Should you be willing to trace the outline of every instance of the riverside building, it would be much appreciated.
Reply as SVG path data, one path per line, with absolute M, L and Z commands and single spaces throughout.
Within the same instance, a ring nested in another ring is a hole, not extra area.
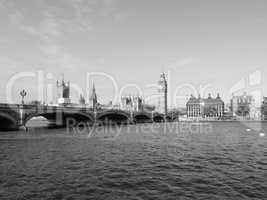
M 96 91 L 94 83 L 93 82 L 93 86 L 91 94 L 89 100 L 89 107 L 93 109 L 94 111 L 98 109 L 99 104 L 98 103 Z
M 257 111 L 254 97 L 251 95 L 247 95 L 245 92 L 243 95 L 237 96 L 233 95 L 232 99 L 231 100 L 231 111 L 234 117 L 235 117 L 239 119 L 254 119 Z
M 264 97 L 261 108 L 261 112 L 262 120 L 267 120 L 267 97 Z
M 221 98 L 219 94 L 218 94 L 216 98 L 212 98 L 211 94 L 209 94 L 208 98 L 201 98 L 200 96 L 197 98 L 192 95 L 186 105 L 187 109 L 187 117 L 193 119 L 214 119 L 212 120 L 220 119 L 223 117 L 224 113 L 224 103 Z
M 143 107 L 144 101 L 141 97 L 137 96 L 123 96 L 121 99 L 121 109 L 129 111 L 136 111 L 138 112 L 143 110 Z

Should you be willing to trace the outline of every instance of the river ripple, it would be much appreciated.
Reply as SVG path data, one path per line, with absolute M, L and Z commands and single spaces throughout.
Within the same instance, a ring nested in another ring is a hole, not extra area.
M 267 124 L 215 123 L 209 124 L 200 124 L 193 128 L 180 124 L 174 128 L 171 123 L 167 128 L 162 124 L 152 128 L 148 125 L 142 125 L 122 127 L 118 130 L 106 130 L 102 128 L 92 131 L 89 138 L 87 133 L 69 133 L 64 129 L 31 129 L 28 133 L 22 132 L 1 133 L 0 138 L 0 199 L 119 199 L 159 199 L 163 200 L 172 199 L 267 199 L 267 136 L 260 136 L 261 132 L 267 133 Z

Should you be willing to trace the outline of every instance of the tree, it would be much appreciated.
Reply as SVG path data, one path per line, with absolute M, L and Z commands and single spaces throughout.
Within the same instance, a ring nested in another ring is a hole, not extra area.
M 241 105 L 239 106 L 238 107 L 238 108 L 236 112 L 236 115 L 244 117 L 249 115 L 250 111 L 249 105 Z

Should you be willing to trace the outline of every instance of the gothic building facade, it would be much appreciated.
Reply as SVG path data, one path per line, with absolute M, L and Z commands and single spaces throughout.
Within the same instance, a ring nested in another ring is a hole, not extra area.
M 144 100 L 141 97 L 137 96 L 123 96 L 121 99 L 121 109 L 129 111 L 135 111 L 140 112 L 138 111 L 143 111 Z
M 93 86 L 91 94 L 89 100 L 89 107 L 92 108 L 94 109 L 92 110 L 96 110 L 98 107 L 98 103 L 96 91 L 94 83 Z
M 237 96 L 233 95 L 232 99 L 231 100 L 231 111 L 233 115 L 233 116 L 242 118 L 251 119 L 255 118 L 255 114 L 256 110 L 255 100 L 252 95 L 247 95 L 245 92 L 243 95 Z
M 168 108 L 168 101 L 167 97 L 168 93 L 168 87 L 166 75 L 167 74 L 163 73 L 160 76 L 160 80 L 158 82 L 158 103 L 157 110 L 159 113 L 163 113 L 165 116 L 165 117 L 167 116 Z
M 70 96 L 70 82 L 68 82 L 66 83 L 64 79 L 64 75 L 62 78 L 61 84 L 58 80 L 57 82 L 58 96 L 58 105 L 67 105 L 71 103 Z

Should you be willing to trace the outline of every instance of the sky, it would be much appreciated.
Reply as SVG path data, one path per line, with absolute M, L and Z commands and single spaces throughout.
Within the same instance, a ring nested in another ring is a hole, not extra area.
M 155 87 L 162 71 L 167 72 L 169 84 L 169 107 L 185 106 L 186 99 L 190 94 L 206 96 L 210 93 L 215 97 L 218 92 L 227 104 L 233 93 L 243 92 L 256 93 L 259 97 L 267 95 L 266 67 L 267 63 L 267 2 L 263 0 L 204 0 L 200 1 L 186 0 L 0 0 L 0 102 L 20 102 L 19 91 L 23 89 L 27 91 L 27 100 L 34 100 L 40 97 L 40 87 L 45 101 L 56 101 L 55 82 L 64 73 L 65 80 L 69 80 L 73 86 L 71 95 L 73 102 L 77 102 L 81 92 L 86 93 L 88 73 L 99 75 L 90 76 L 90 88 L 94 80 L 99 100 L 106 103 L 113 98 L 116 89 L 113 85 L 115 81 L 118 90 L 122 90 L 124 95 L 139 93 L 135 87 L 142 89 L 142 95 L 147 99 L 158 92 Z M 53 97 L 48 99 L 47 95 L 49 88 L 53 88 Z M 42 88 L 40 84 L 40 79 L 45 84 Z M 175 98 L 177 93 L 180 99 Z

